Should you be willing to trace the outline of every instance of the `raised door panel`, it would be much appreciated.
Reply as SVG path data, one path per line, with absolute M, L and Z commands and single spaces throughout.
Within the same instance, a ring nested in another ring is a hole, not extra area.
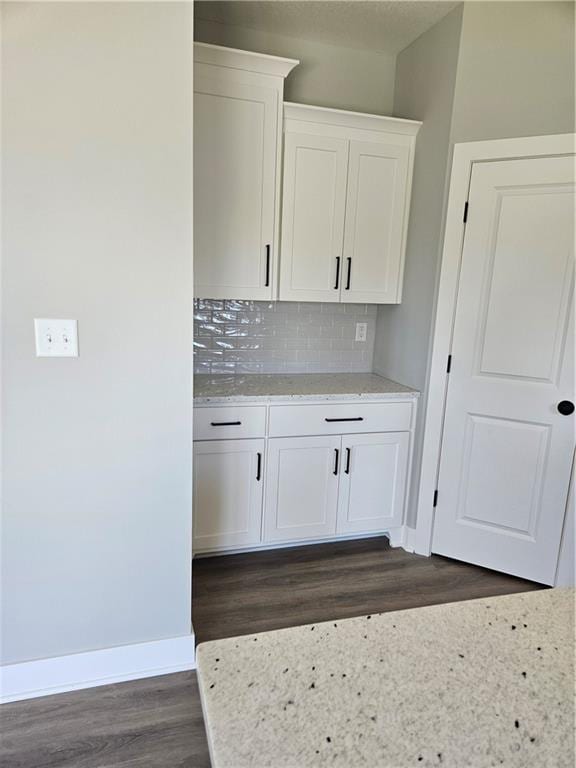
M 342 439 L 342 466 L 340 486 L 338 516 L 338 533 L 356 533 L 376 531 L 385 531 L 402 525 L 406 488 L 410 436 L 408 432 L 350 436 Z
M 194 251 L 195 295 L 201 298 L 230 298 L 264 300 L 273 298 L 274 225 L 278 106 L 278 92 L 272 88 L 231 82 L 224 76 L 205 76 L 196 77 L 194 103 Z
M 270 439 L 268 443 L 268 460 L 267 465 L 264 538 L 266 542 L 285 541 L 333 536 L 336 531 L 340 449 L 341 437 L 306 437 L 302 438 L 284 438 Z
M 410 150 L 408 146 L 360 141 L 350 141 L 349 165 L 344 244 L 344 256 L 342 302 L 395 303 L 400 302 L 406 220 L 408 213 L 408 192 Z
M 262 517 L 264 440 L 226 440 L 213 442 L 198 442 L 194 443 L 193 504 L 193 552 L 254 545 L 260 543 Z
M 281 253 L 279 298 L 283 300 L 338 302 L 340 298 L 343 235 L 348 141 L 320 136 L 286 133 L 285 137 Z

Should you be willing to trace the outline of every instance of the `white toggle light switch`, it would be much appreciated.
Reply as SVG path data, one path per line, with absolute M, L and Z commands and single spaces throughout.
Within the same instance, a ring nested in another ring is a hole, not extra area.
M 73 319 L 38 319 L 34 319 L 36 347 L 36 356 L 61 357 L 78 357 L 78 350 L 77 321 Z
M 365 342 L 367 339 L 367 323 L 356 323 L 356 332 L 355 341 L 360 342 Z

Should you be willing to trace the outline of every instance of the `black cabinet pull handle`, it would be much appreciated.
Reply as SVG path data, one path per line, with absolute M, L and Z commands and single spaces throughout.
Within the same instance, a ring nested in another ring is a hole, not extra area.
M 350 469 L 351 453 L 351 449 L 347 447 L 346 450 L 347 453 L 346 462 L 345 474 L 350 474 Z
M 230 422 L 211 422 L 211 426 L 215 427 L 226 426 L 237 426 L 241 425 L 242 421 L 234 421 Z
M 335 453 L 335 463 L 333 473 L 334 475 L 338 475 L 339 459 L 339 449 L 334 449 Z
M 266 246 L 266 270 L 265 287 L 269 287 L 270 283 L 270 253 L 271 247 L 268 243 Z
M 348 256 L 347 260 L 348 264 L 347 265 L 348 269 L 347 270 L 347 280 L 345 288 L 345 290 L 350 290 L 351 274 L 351 264 L 352 258 Z
M 261 479 L 262 454 L 259 451 L 257 454 L 257 468 L 256 481 L 260 481 Z
M 341 261 L 340 257 L 336 257 L 336 279 L 334 287 L 335 290 L 339 288 L 340 270 L 340 261 Z
M 575 411 L 575 407 L 573 402 L 566 400 L 560 401 L 557 406 L 557 409 L 559 413 L 566 416 L 570 415 Z
M 327 422 L 350 422 L 363 421 L 363 417 L 349 417 L 345 418 L 325 418 L 326 423 Z

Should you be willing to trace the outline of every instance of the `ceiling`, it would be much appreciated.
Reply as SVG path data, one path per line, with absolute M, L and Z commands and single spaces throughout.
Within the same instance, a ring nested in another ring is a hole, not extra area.
M 283 35 L 353 48 L 369 49 L 394 54 L 400 51 L 431 27 L 460 3 L 439 0 L 225 0 L 196 0 L 195 5 L 195 18 L 216 22 L 231 24 Z

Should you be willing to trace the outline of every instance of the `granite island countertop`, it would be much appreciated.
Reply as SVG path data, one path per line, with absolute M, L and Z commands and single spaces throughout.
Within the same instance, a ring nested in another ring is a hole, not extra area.
M 313 400 L 379 399 L 394 398 L 399 396 L 416 398 L 420 394 L 415 390 L 376 374 L 358 373 L 327 373 L 323 374 L 276 374 L 216 375 L 198 374 L 194 376 L 194 404 L 222 404 L 232 402 L 253 402 Z
M 317 624 L 204 643 L 198 647 L 198 671 L 213 768 L 315 768 L 319 766 L 387 768 L 419 767 L 482 768 L 499 765 L 520 768 L 574 768 L 574 590 L 554 589 L 447 604 Z

